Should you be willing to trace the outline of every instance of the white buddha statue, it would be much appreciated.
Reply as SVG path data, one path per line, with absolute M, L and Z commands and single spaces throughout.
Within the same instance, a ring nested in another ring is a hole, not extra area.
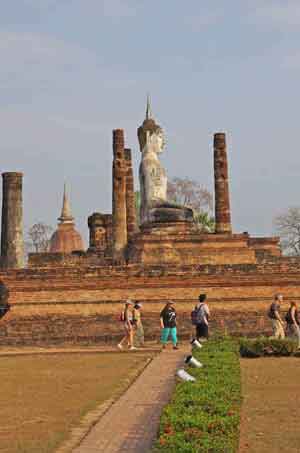
M 193 213 L 192 209 L 185 207 L 177 206 L 167 201 L 167 177 L 166 172 L 159 160 L 159 155 L 163 150 L 165 143 L 164 134 L 162 128 L 156 124 L 151 115 L 150 108 L 149 97 L 147 101 L 146 117 L 142 125 L 138 130 L 138 135 L 142 157 L 139 169 L 140 190 L 141 198 L 141 208 L 140 212 L 141 224 L 151 222 L 160 222 L 184 220 L 193 221 Z

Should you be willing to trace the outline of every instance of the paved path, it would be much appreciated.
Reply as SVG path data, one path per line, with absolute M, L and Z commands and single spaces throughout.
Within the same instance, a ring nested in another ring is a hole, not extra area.
M 163 408 L 169 400 L 175 383 L 175 372 L 178 367 L 182 365 L 184 357 L 188 350 L 183 348 L 178 351 L 168 350 L 164 351 L 155 357 L 143 372 L 120 399 L 114 404 L 110 408 L 103 416 L 81 443 L 78 447 L 73 450 L 73 453 L 145 453 L 150 452 L 157 433 L 161 412 Z

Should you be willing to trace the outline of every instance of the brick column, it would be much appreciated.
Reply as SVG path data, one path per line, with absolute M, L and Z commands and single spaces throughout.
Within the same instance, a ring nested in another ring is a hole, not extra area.
M 126 186 L 126 203 L 127 225 L 127 236 L 129 242 L 132 239 L 137 230 L 136 212 L 135 205 L 134 181 L 133 175 L 132 160 L 131 149 L 125 148 L 125 160 L 127 165 Z
M 214 167 L 215 189 L 215 233 L 232 233 L 230 207 L 228 173 L 228 167 L 226 147 L 226 138 L 225 133 L 216 133 L 214 136 Z
M 125 160 L 124 139 L 124 131 L 120 129 L 113 130 L 113 204 L 112 208 L 113 220 L 113 255 L 116 262 L 123 262 L 125 258 L 125 251 L 127 243 L 127 227 L 126 204 L 126 185 L 127 165 Z
M 3 268 L 20 268 L 24 267 L 24 254 L 23 231 L 23 217 L 22 194 L 22 183 L 23 173 L 8 172 L 2 174 L 3 181 L 2 204 L 2 220 L 1 243 L 1 264 Z

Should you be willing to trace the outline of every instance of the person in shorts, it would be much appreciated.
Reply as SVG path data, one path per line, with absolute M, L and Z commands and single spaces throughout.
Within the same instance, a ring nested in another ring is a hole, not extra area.
M 168 301 L 163 309 L 160 314 L 161 334 L 161 343 L 165 349 L 169 336 L 171 336 L 171 340 L 173 345 L 173 349 L 178 349 L 177 330 L 176 310 L 175 310 L 173 301 Z
M 208 339 L 209 335 L 209 321 L 210 311 L 206 301 L 207 297 L 206 294 L 200 294 L 199 297 L 199 302 L 196 306 L 194 311 L 196 335 L 197 340 L 206 339 Z

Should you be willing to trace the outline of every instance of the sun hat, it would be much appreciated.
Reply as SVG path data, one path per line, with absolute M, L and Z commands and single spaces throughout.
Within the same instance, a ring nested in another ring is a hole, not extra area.
M 135 304 L 131 301 L 133 300 L 128 299 L 125 301 L 125 305 L 133 305 Z

